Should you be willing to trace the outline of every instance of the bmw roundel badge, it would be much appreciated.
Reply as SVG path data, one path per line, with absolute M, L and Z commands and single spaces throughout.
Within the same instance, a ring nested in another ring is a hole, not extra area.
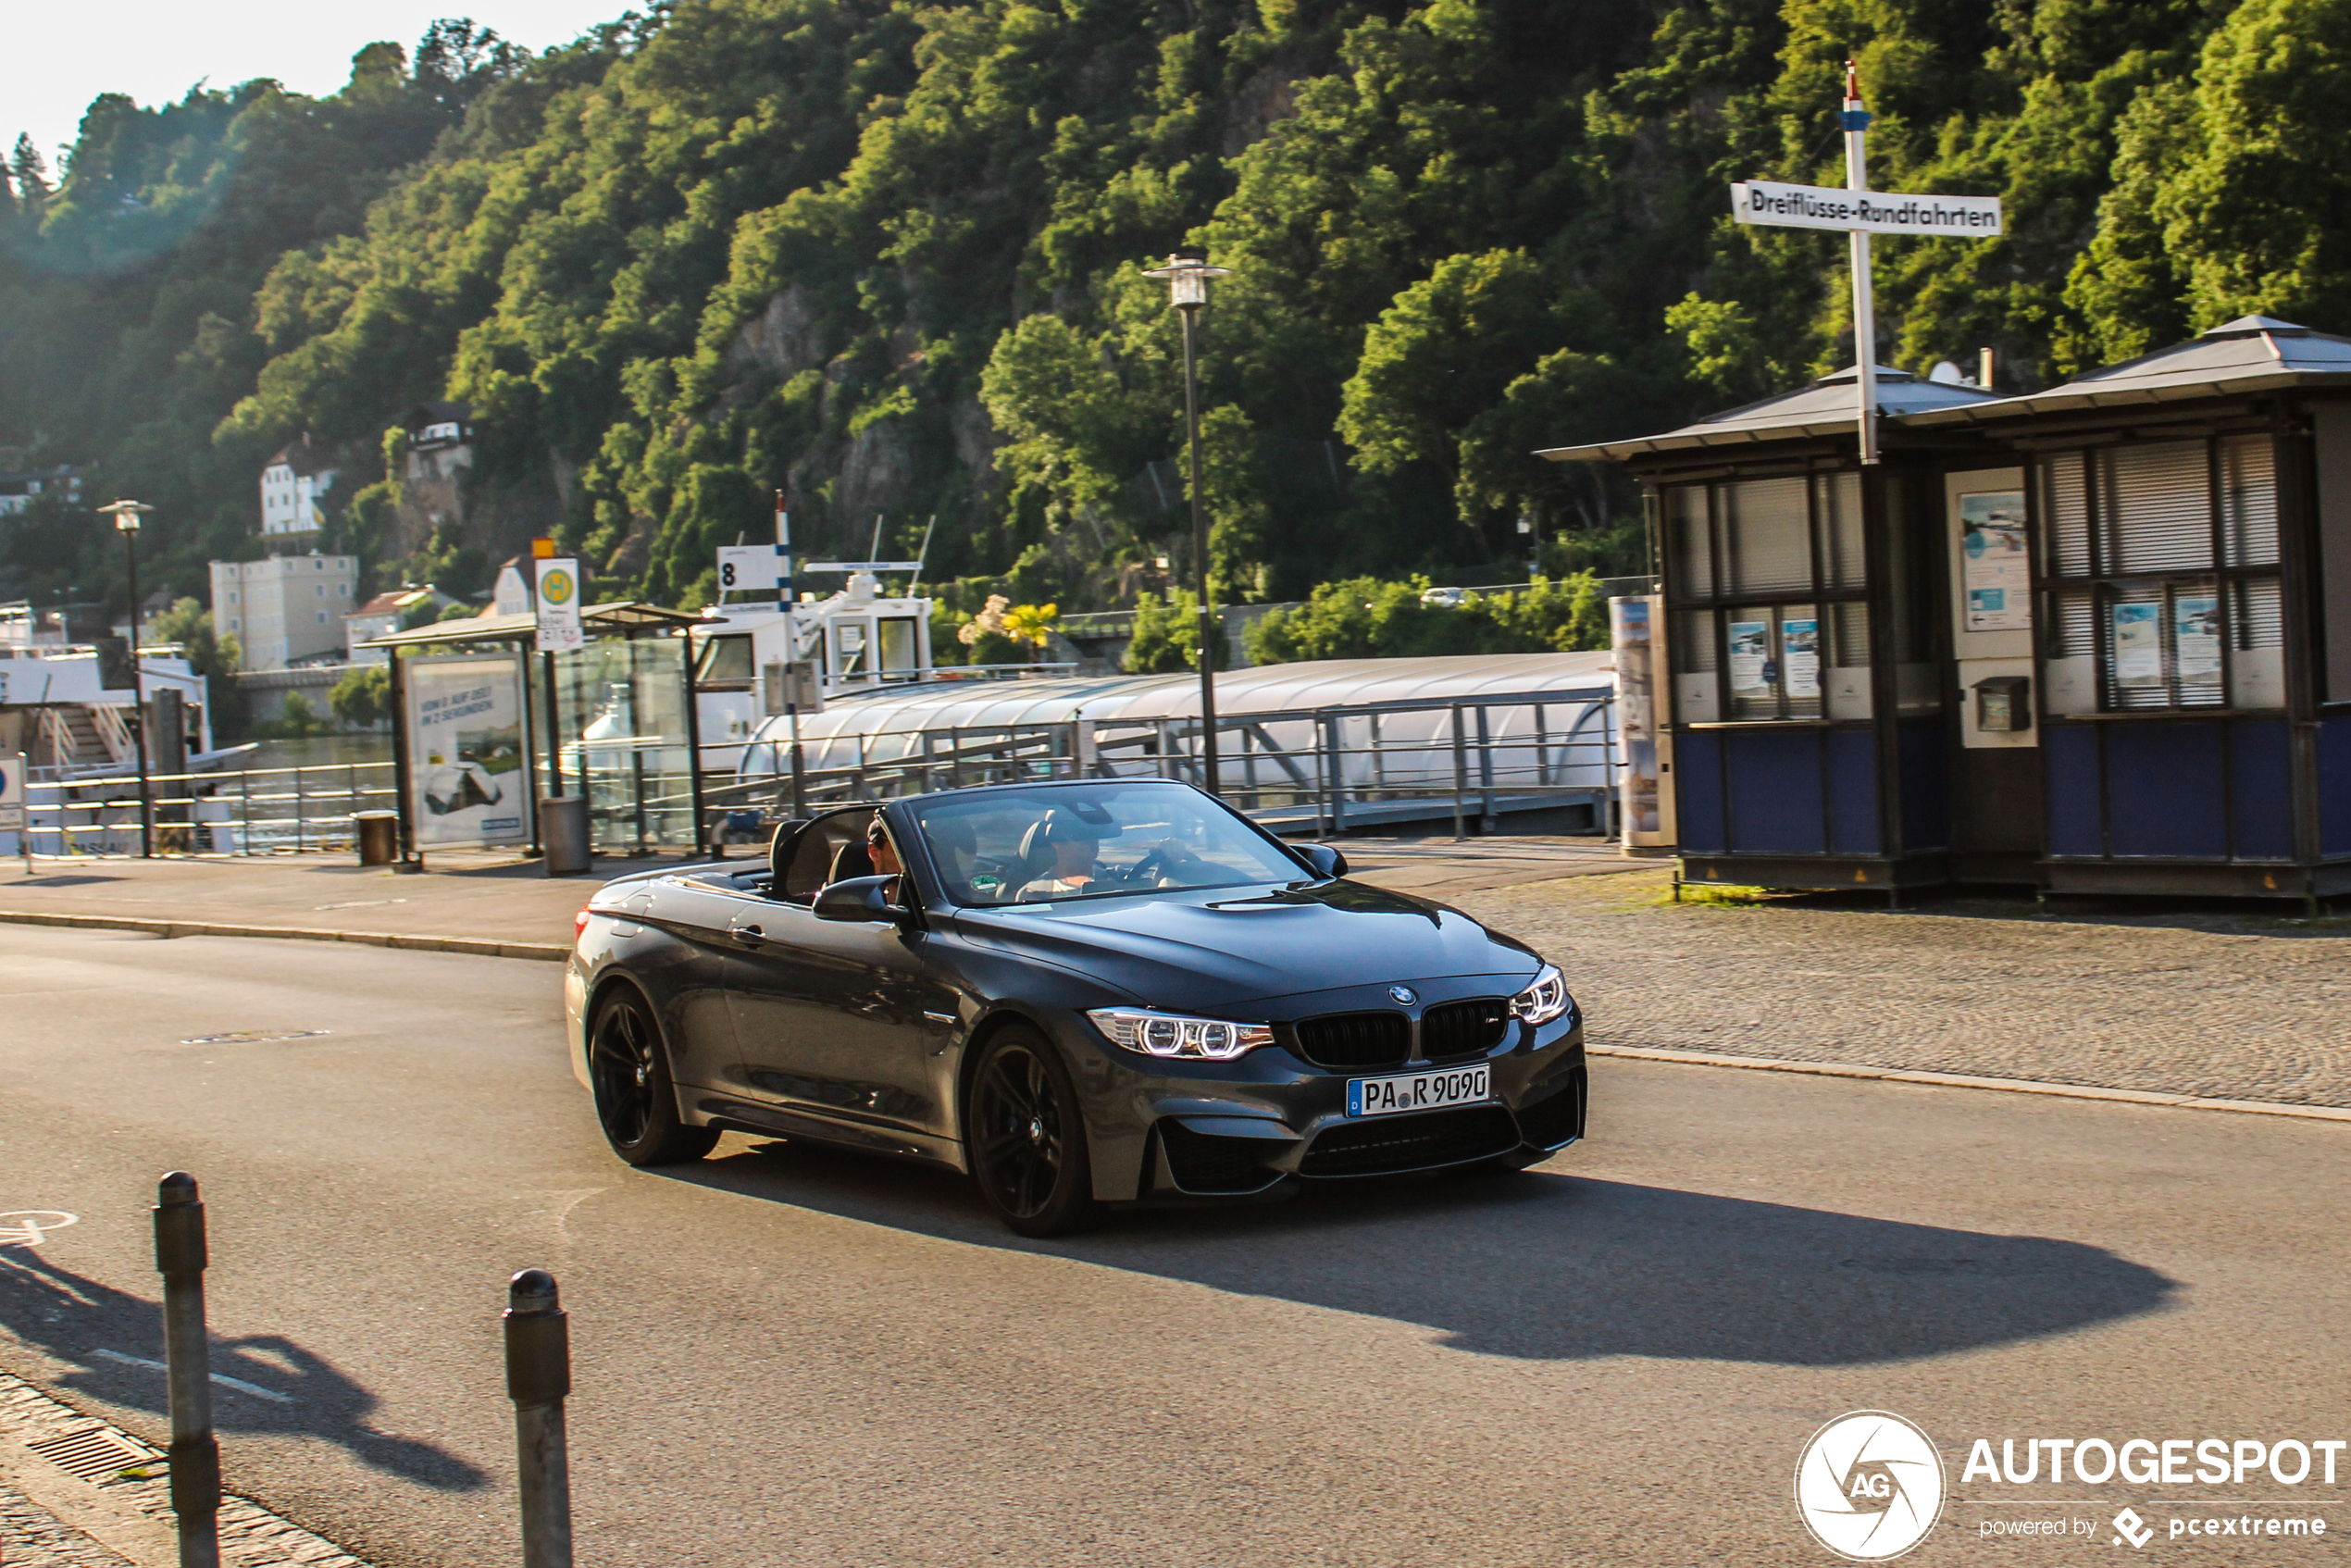
M 1401 985 L 1393 985 L 1388 988 L 1388 994 L 1399 1004 L 1410 1005 L 1418 1002 L 1417 994 L 1412 988 Z

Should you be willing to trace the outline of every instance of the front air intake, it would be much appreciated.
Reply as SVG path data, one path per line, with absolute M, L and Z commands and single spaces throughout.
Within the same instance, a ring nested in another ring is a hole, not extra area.
M 1378 1012 L 1330 1015 L 1308 1019 L 1293 1026 L 1300 1057 L 1317 1065 L 1338 1070 L 1377 1068 L 1403 1064 L 1409 1055 L 1411 1032 L 1408 1019 L 1400 1013 Z
M 1432 1061 L 1445 1061 L 1452 1058 L 1484 1054 L 1500 1043 L 1506 1034 L 1509 1018 L 1508 1004 L 1503 999 L 1496 998 L 1449 1002 L 1429 1008 L 1424 1014 L 1422 1026 L 1422 1055 Z

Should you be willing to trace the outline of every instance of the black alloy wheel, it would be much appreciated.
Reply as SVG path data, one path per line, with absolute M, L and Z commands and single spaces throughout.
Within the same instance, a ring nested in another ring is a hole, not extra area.
M 597 1010 L 590 1032 L 590 1073 L 599 1119 L 610 1145 L 624 1162 L 635 1167 L 700 1160 L 715 1147 L 719 1135 L 715 1129 L 686 1126 L 680 1118 L 665 1051 L 648 1006 L 638 993 L 624 989 L 612 994 Z
M 1092 1196 L 1090 1168 L 1084 1122 L 1068 1072 L 1051 1047 L 1026 1028 L 1011 1027 L 991 1038 L 976 1072 L 970 1095 L 967 1139 L 973 1172 L 987 1202 L 1014 1232 L 1029 1238 L 1065 1234 L 1096 1223 L 1101 1210 Z

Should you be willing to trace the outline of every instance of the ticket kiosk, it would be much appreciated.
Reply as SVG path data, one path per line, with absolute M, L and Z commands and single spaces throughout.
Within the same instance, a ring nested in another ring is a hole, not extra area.
M 1882 462 L 1864 467 L 1857 456 L 1858 376 L 1850 368 L 1799 390 L 1655 436 L 1544 452 L 1555 461 L 1623 461 L 1648 490 L 1661 557 L 1670 790 L 1686 878 L 1786 887 L 1899 888 L 1947 881 L 1952 850 L 1945 636 L 1937 609 L 1945 568 L 1935 547 L 1944 472 L 1955 459 L 1970 463 L 1992 443 L 1970 428 L 1913 433 L 1899 417 L 1996 401 L 1975 388 L 1882 367 L 1877 374 Z
M 1898 423 L 1916 436 L 1977 431 L 2010 454 L 1972 468 L 1946 467 L 1941 489 L 1958 747 L 1952 778 L 1957 832 L 1988 852 L 1953 858 L 1957 875 L 2013 880 L 2028 850 L 2034 881 L 2059 892 L 2242 895 L 2325 899 L 2351 890 L 2351 341 L 2269 317 L 2245 317 L 2167 349 L 2033 394 L 1917 411 Z

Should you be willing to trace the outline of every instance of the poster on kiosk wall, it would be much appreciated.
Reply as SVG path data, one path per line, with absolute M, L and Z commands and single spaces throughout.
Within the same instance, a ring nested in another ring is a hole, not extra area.
M 520 669 L 513 657 L 456 655 L 410 660 L 405 666 L 407 745 L 410 760 L 410 816 L 417 846 L 521 842 L 529 839 Z

